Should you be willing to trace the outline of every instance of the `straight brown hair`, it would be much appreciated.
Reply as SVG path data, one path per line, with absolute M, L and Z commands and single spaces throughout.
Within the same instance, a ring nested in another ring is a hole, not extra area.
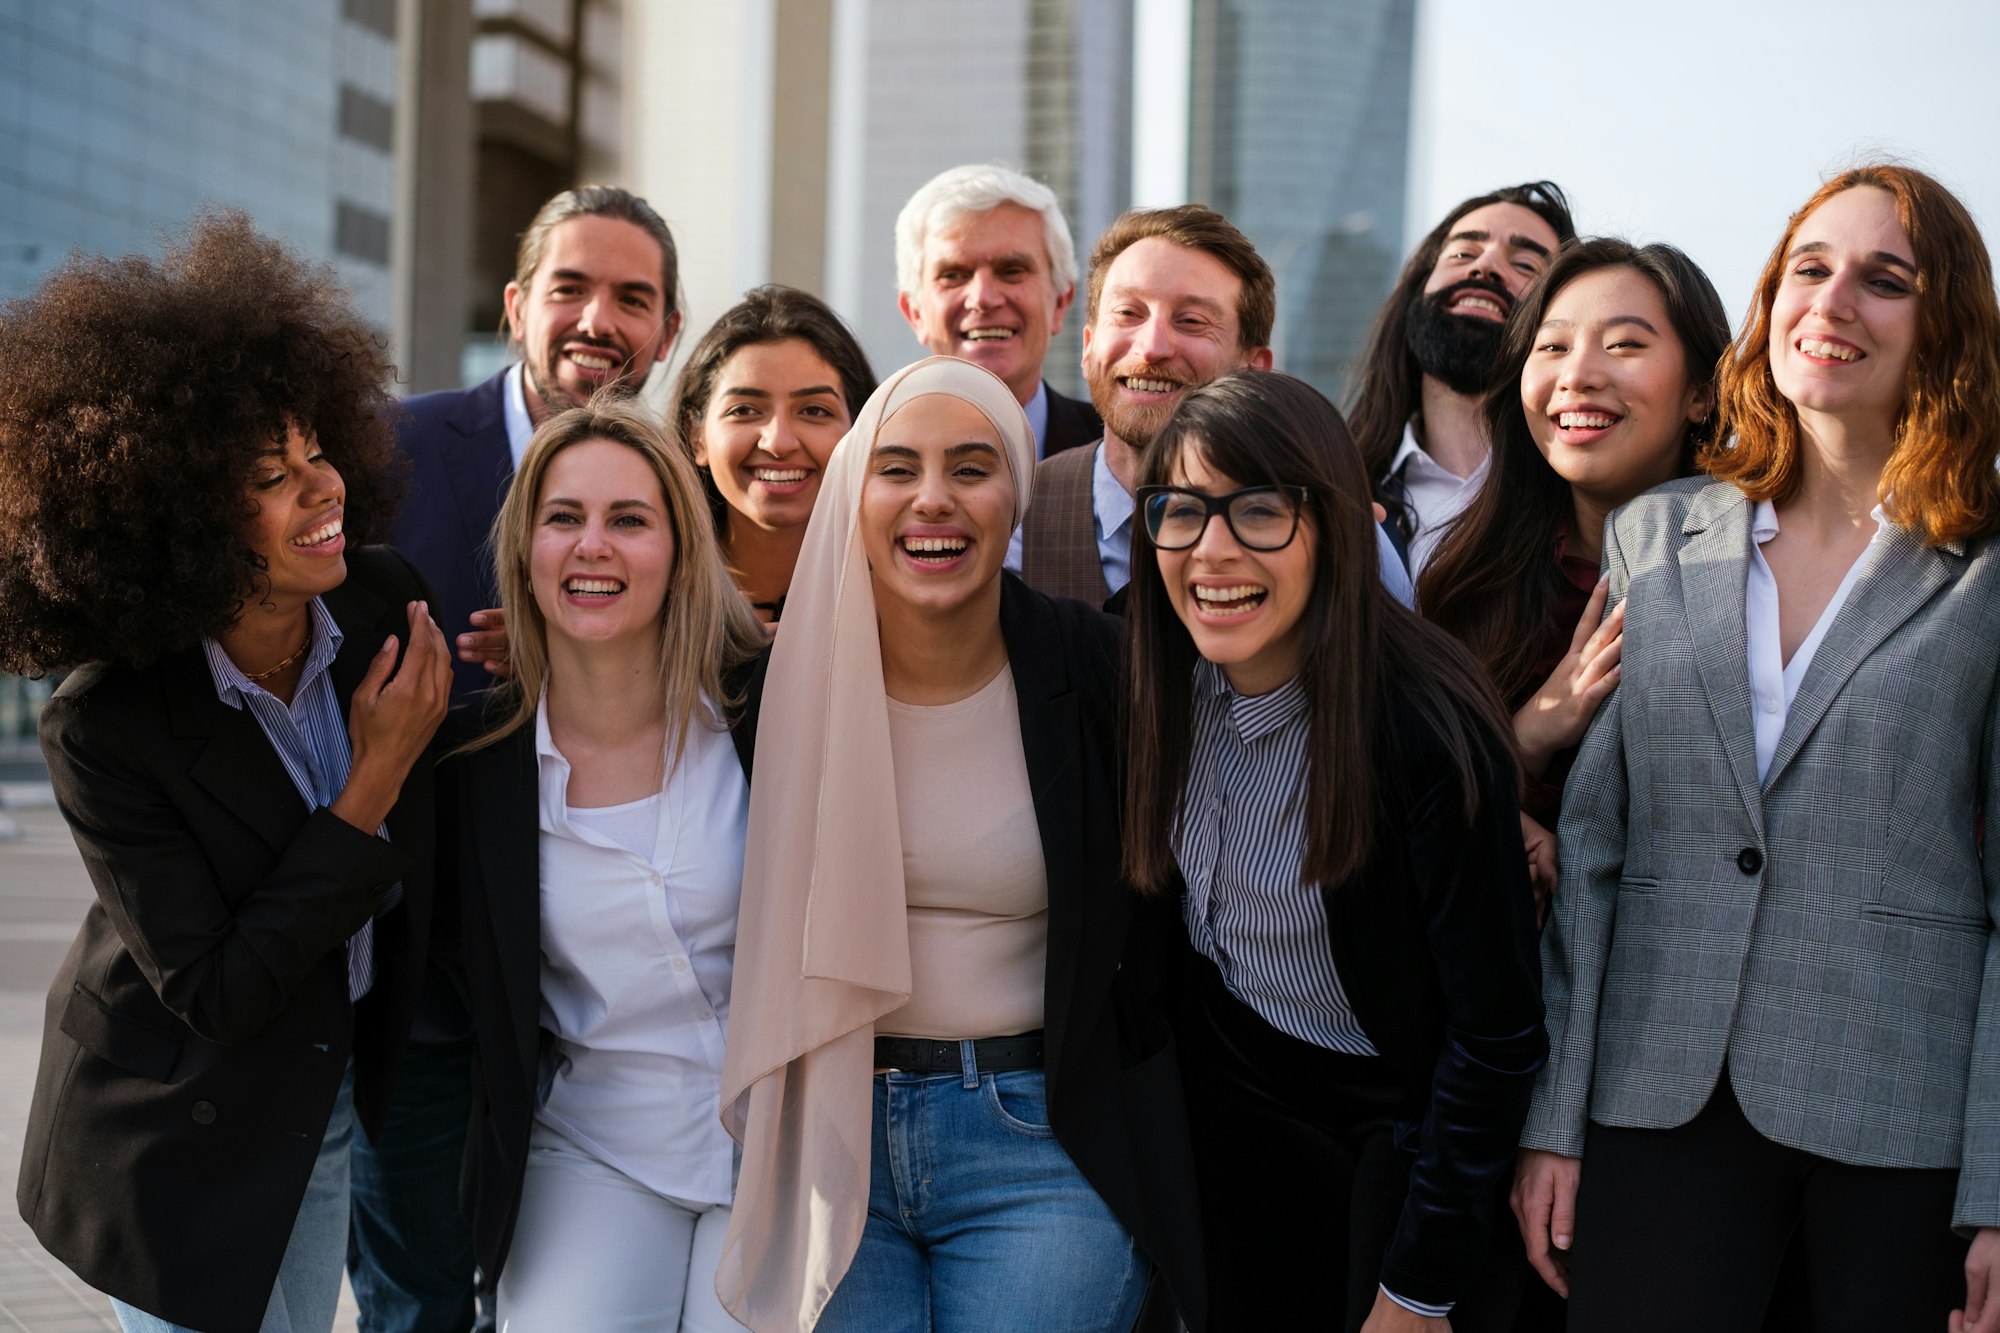
M 1242 282 L 1237 304 L 1239 350 L 1252 351 L 1269 346 L 1275 317 L 1276 295 L 1274 274 L 1246 235 L 1221 213 L 1198 203 L 1169 208 L 1128 210 L 1115 219 L 1096 242 L 1090 257 L 1085 318 L 1086 325 L 1094 323 L 1107 271 L 1119 255 L 1139 241 L 1158 237 L 1183 248 L 1210 254 L 1232 271 Z
M 1880 487 L 1886 512 L 1932 547 L 1993 534 L 2000 523 L 2000 320 L 1990 256 L 1976 224 L 1961 202 L 1931 176 L 1901 164 L 1879 163 L 1852 168 L 1828 180 L 1794 213 L 1763 269 L 1745 325 L 1723 360 L 1719 378 L 1719 434 L 1700 459 L 1709 474 L 1733 483 L 1751 500 L 1781 502 L 1794 495 L 1802 479 L 1800 428 L 1795 407 L 1778 392 L 1771 373 L 1769 346 L 1771 313 L 1797 230 L 1825 200 L 1850 189 L 1868 187 L 1889 193 L 1915 252 L 1918 330 L 1907 372 L 1905 402 Z
M 1308 703 L 1307 839 L 1302 884 L 1339 884 L 1367 863 L 1381 803 L 1379 776 L 1398 761 L 1387 724 L 1395 697 L 1410 699 L 1457 769 L 1467 824 L 1477 817 L 1482 751 L 1512 753 L 1512 730 L 1486 676 L 1461 646 L 1399 604 L 1382 584 L 1368 486 L 1353 440 L 1334 405 L 1305 382 L 1281 373 L 1245 370 L 1189 390 L 1143 459 L 1142 484 L 1169 484 L 1183 457 L 1197 454 L 1210 469 L 1241 483 L 1303 486 L 1309 496 L 1297 539 L 1313 543 L 1313 585 L 1305 608 L 1301 678 Z M 1192 744 L 1193 674 L 1198 658 L 1192 639 L 1172 607 L 1143 523 L 1135 523 L 1128 611 L 1128 687 L 1123 696 L 1127 772 L 1123 848 L 1125 874 L 1141 891 L 1162 892 L 1178 874 L 1172 841 L 1184 814 Z

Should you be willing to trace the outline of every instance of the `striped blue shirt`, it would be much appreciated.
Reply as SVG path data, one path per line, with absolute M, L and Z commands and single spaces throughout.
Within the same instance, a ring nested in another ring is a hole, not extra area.
M 1185 805 L 1176 831 L 1175 853 L 1187 887 L 1182 910 L 1193 947 L 1217 966 L 1230 993 L 1277 1030 L 1322 1048 L 1354 1056 L 1378 1056 L 1352 1009 L 1333 963 L 1328 921 L 1319 886 L 1300 883 L 1306 846 L 1308 701 L 1299 678 L 1261 696 L 1236 694 L 1220 667 L 1203 659 L 1195 668 L 1193 733 Z M 1390 1300 L 1420 1315 L 1444 1318 L 1452 1307 L 1407 1300 L 1384 1287 Z
M 342 642 L 342 633 L 318 597 L 309 602 L 312 642 L 302 676 L 289 706 L 246 677 L 214 639 L 203 640 L 207 659 L 220 701 L 233 708 L 248 708 L 292 779 L 309 810 L 330 806 L 344 788 L 351 763 L 350 740 L 329 670 Z M 347 941 L 350 1000 L 357 1001 L 367 994 L 374 980 L 372 919 Z M 399 902 L 403 888 L 398 883 L 385 898 L 382 911 Z M 377 834 L 387 840 L 386 824 Z

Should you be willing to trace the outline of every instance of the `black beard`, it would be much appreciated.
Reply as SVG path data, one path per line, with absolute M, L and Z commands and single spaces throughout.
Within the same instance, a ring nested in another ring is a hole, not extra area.
M 1405 342 L 1422 372 L 1444 383 L 1451 391 L 1464 396 L 1477 396 L 1485 391 L 1499 360 L 1505 324 L 1475 317 L 1448 314 L 1447 305 L 1469 289 L 1492 296 L 1504 307 L 1511 310 L 1513 302 L 1504 289 L 1477 282 L 1463 282 L 1429 295 L 1419 293 L 1409 304 Z

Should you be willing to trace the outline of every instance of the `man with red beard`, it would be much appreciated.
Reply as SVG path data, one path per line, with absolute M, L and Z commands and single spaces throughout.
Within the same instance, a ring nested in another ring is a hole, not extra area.
M 1243 368 L 1271 369 L 1270 340 L 1276 305 L 1275 278 L 1248 238 L 1219 212 L 1190 203 L 1176 208 L 1128 211 L 1113 222 L 1092 250 L 1081 366 L 1105 430 L 1100 444 L 1059 454 L 1037 466 L 1033 503 L 1009 551 L 1008 566 L 1041 592 L 1103 604 L 1128 583 L 1134 497 L 1141 456 L 1188 388 Z M 1384 580 L 1406 605 L 1412 598 L 1395 552 L 1382 537 Z
M 454 703 L 487 683 L 487 639 L 471 621 L 475 611 L 500 605 L 486 536 L 537 425 L 610 385 L 637 392 L 655 364 L 666 360 L 681 323 L 676 245 L 664 219 L 642 199 L 616 186 L 587 186 L 557 194 L 541 207 L 520 238 L 515 278 L 503 291 L 508 331 L 522 359 L 479 385 L 409 398 L 396 424 L 398 444 L 411 461 L 411 491 L 393 527 L 391 542 L 417 565 L 434 590 L 432 616 L 459 644 L 452 691 Z M 474 1265 L 471 1236 L 458 1208 L 458 1177 L 471 1100 L 469 1021 L 450 981 L 434 970 L 427 976 L 396 1094 L 377 1140 L 357 1136 L 352 1155 L 352 1207 L 348 1267 L 363 1326 L 373 1333 L 445 1333 L 473 1326 Z
M 1516 301 L 1560 246 L 1576 235 L 1566 197 L 1553 182 L 1538 180 L 1465 200 L 1439 223 L 1411 255 L 1375 322 L 1357 368 L 1348 421 L 1389 521 L 1386 526 L 1414 577 L 1420 574 L 1446 523 L 1469 504 L 1486 474 L 1489 449 L 1481 403 L 1500 353 L 1504 324 Z

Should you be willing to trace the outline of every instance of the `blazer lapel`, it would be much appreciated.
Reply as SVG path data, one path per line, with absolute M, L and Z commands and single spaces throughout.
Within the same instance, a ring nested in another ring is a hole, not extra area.
M 506 371 L 487 382 L 492 390 L 471 392 L 450 422 L 457 438 L 445 437 L 441 455 L 465 529 L 469 549 L 480 550 L 488 540 L 492 525 L 513 476 L 513 458 L 507 436 L 502 395 L 506 392 Z
M 1881 550 L 1865 552 L 1861 559 L 1873 561 L 1853 586 L 1813 657 L 1792 703 L 1763 785 L 1770 789 L 1824 717 L 1835 698 L 1865 659 L 1957 573 L 1957 561 L 1926 547 L 1908 530 L 1899 526 L 1890 531 Z M 1962 546 L 1944 547 L 1954 558 L 1962 554 Z
M 532 723 L 492 746 L 464 757 L 469 803 L 455 814 L 469 822 L 477 844 L 478 876 L 467 876 L 490 919 L 498 969 L 508 995 L 511 1023 L 528 1088 L 537 1086 L 540 958 L 539 792 Z M 460 886 L 469 909 L 475 894 Z
M 305 800 L 249 709 L 232 707 L 220 701 L 202 647 L 175 654 L 164 666 L 168 704 L 175 734 L 206 740 L 188 771 L 190 778 L 257 833 L 276 853 L 285 850 L 309 812 Z
M 1682 524 L 1686 539 L 1678 553 L 1683 604 L 1697 667 L 1741 800 L 1761 835 L 1762 824 L 1749 679 L 1745 601 L 1751 506 L 1735 487 L 1719 483 L 1700 492 Z
M 1078 706 L 1059 652 L 1060 636 L 1045 606 L 1028 594 L 1024 586 L 1010 578 L 1003 581 L 1001 623 L 1015 684 L 1024 755 L 1048 881 L 1048 949 L 1045 977 L 1046 1066 L 1059 1069 L 1065 1016 L 1073 1009 L 1090 887 L 1078 882 L 1083 854 L 1079 835 L 1083 809 L 1082 773 L 1075 753 L 1078 742 Z

